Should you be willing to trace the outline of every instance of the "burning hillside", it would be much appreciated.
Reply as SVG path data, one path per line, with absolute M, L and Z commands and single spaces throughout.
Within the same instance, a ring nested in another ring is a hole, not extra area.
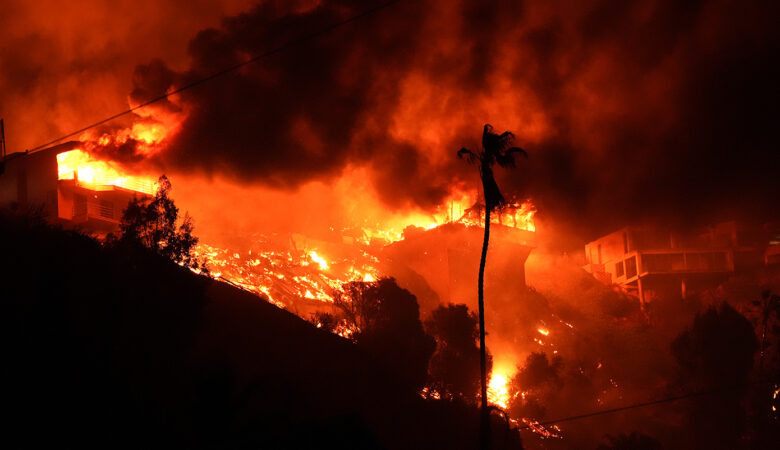
M 60 4 L 10 0 L 0 16 L 0 125 L 0 207 L 38 210 L 56 224 L 89 230 L 100 236 L 119 229 L 125 205 L 154 201 L 157 177 L 164 173 L 173 184 L 167 218 L 154 217 L 160 227 L 176 221 L 177 207 L 193 216 L 181 225 L 201 238 L 191 255 L 207 264 L 205 275 L 262 297 L 278 307 L 355 341 L 360 329 L 339 315 L 336 329 L 328 326 L 350 300 L 348 291 L 377 296 L 378 284 L 391 277 L 393 294 L 404 301 L 410 347 L 418 349 L 464 380 L 439 380 L 419 390 L 429 400 L 476 402 L 486 399 L 508 413 L 508 422 L 552 440 L 527 442 L 526 448 L 593 448 L 608 435 L 607 447 L 633 446 L 655 436 L 674 449 L 683 434 L 693 442 L 734 447 L 763 434 L 762 413 L 777 398 L 771 299 L 777 289 L 780 236 L 778 217 L 777 73 L 766 63 L 776 59 L 780 30 L 775 24 L 780 3 L 711 1 L 486 2 L 475 0 L 289 0 L 194 1 L 185 8 L 178 1 L 72 2 Z M 769 376 L 774 384 L 769 396 L 755 390 L 688 398 L 720 387 L 762 382 Z M 473 362 L 475 311 L 486 320 L 488 354 Z M 476 394 L 472 380 L 490 373 L 489 392 Z M 761 229 L 762 239 L 743 241 L 747 229 Z M 691 234 L 708 237 L 705 244 L 677 238 Z M 440 346 L 431 357 L 427 335 Z M 151 248 L 165 240 L 150 232 Z M 632 408 L 659 400 L 657 409 Z M 600 409 L 622 414 L 591 416 Z M 687 402 L 667 406 L 677 396 Z

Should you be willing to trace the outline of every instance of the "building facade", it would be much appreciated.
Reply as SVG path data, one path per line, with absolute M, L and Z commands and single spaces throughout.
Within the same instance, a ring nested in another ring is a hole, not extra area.
M 691 293 L 716 286 L 735 272 L 752 269 L 774 262 L 771 227 L 728 221 L 704 228 L 692 233 L 683 233 L 651 227 L 626 227 L 595 240 L 585 245 L 586 270 L 603 283 L 618 285 L 628 292 L 637 296 L 643 305 L 658 297 L 678 297 L 683 299 Z
M 8 155 L 0 161 L 0 206 L 39 210 L 48 221 L 68 227 L 77 227 L 94 233 L 103 234 L 113 231 L 117 228 L 124 210 L 131 199 L 149 197 L 154 188 L 152 183 L 141 182 L 128 177 L 110 177 L 91 166 L 81 166 L 73 163 L 74 152 L 81 152 L 78 142 L 69 142 L 32 153 L 20 152 Z M 79 169 L 89 173 L 89 177 L 79 176 Z M 108 164 L 102 162 L 83 164 Z

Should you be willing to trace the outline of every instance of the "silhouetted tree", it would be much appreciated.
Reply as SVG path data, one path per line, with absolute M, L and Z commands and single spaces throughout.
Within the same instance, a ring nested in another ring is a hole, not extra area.
M 479 333 L 476 314 L 469 312 L 467 306 L 462 304 L 456 305 L 450 304 L 440 306 L 432 312 L 430 317 L 425 323 L 425 330 L 436 339 L 437 346 L 429 367 L 431 381 L 430 386 L 432 390 L 438 393 L 444 398 L 458 398 L 474 402 L 478 396 L 480 385 L 480 371 L 478 363 L 480 351 L 477 345 Z M 492 358 L 489 352 L 487 356 L 488 370 L 492 368 Z
M 751 394 L 750 408 L 752 429 L 750 434 L 751 448 L 755 449 L 772 448 L 780 448 L 780 399 L 776 392 L 780 379 L 780 297 L 769 290 L 762 292 L 760 300 L 754 301 L 753 305 L 759 308 L 759 319 L 756 330 L 760 339 L 758 372 L 757 377 L 759 382 Z
M 723 303 L 719 308 L 711 307 L 705 312 L 696 316 L 692 328 L 681 333 L 671 344 L 671 352 L 678 364 L 681 384 L 688 390 L 716 390 L 713 394 L 699 397 L 692 401 L 688 417 L 689 425 L 689 436 L 698 448 L 723 449 L 739 448 L 745 424 L 745 412 L 742 404 L 758 344 L 753 327 L 749 321 L 727 303 Z
M 663 447 L 659 441 L 649 436 L 637 432 L 633 432 L 630 434 L 621 434 L 615 437 L 607 435 L 605 438 L 609 443 L 600 445 L 596 450 L 662 450 Z
M 545 415 L 544 398 L 558 392 L 563 385 L 561 377 L 562 359 L 557 355 L 550 360 L 544 352 L 533 352 L 527 357 L 523 366 L 518 367 L 518 371 L 510 382 L 511 399 L 508 406 L 510 416 L 517 418 L 529 418 L 540 419 Z
M 478 296 L 480 335 L 480 351 L 481 383 L 482 433 L 481 446 L 486 449 L 489 445 L 489 411 L 487 401 L 487 362 L 485 342 L 484 295 L 483 290 L 485 266 L 489 241 L 490 221 L 490 213 L 505 204 L 505 200 L 498 187 L 493 174 L 492 166 L 497 163 L 502 167 L 509 168 L 515 167 L 515 152 L 527 156 L 525 151 L 517 147 L 509 147 L 514 137 L 512 133 L 507 131 L 501 134 L 494 133 L 491 125 L 487 124 L 483 127 L 482 148 L 478 153 L 462 147 L 457 153 L 459 158 L 465 158 L 469 163 L 478 165 L 480 176 L 482 182 L 485 207 L 485 224 L 482 250 L 479 269 L 478 286 Z
M 179 210 L 169 195 L 171 184 L 167 177 L 163 174 L 158 181 L 158 189 L 153 198 L 135 198 L 129 202 L 120 222 L 120 241 L 139 244 L 152 250 L 160 255 L 189 268 L 205 270 L 205 265 L 192 253 L 199 239 L 192 234 L 193 226 L 190 216 L 186 214 L 177 228 Z
M 365 349 L 397 374 L 407 384 L 418 391 L 425 386 L 428 374 L 428 364 L 436 346 L 435 340 L 424 332 L 419 316 L 419 309 L 415 295 L 398 286 L 393 278 L 383 278 L 375 282 L 352 282 L 344 284 L 343 291 L 335 299 L 336 306 L 342 310 L 348 323 L 357 330 L 352 337 L 359 346 Z

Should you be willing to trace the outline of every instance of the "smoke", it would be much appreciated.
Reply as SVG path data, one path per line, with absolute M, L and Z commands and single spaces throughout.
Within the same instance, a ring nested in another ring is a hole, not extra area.
M 475 181 L 476 175 L 452 156 L 463 144 L 475 148 L 483 122 L 514 132 L 532 157 L 515 172 L 501 175 L 504 188 L 511 194 L 533 197 L 552 218 L 599 224 L 584 229 L 619 225 L 631 220 L 711 220 L 720 214 L 763 213 L 778 189 L 769 177 L 754 176 L 761 168 L 777 166 L 769 130 L 778 115 L 767 106 L 777 99 L 774 73 L 764 67 L 777 45 L 776 32 L 764 11 L 733 7 L 729 3 L 619 2 L 564 8 L 504 1 L 487 8 L 478 2 L 402 2 L 361 21 L 295 47 L 182 95 L 191 112 L 163 158 L 168 164 L 209 173 L 227 173 L 244 181 L 280 188 L 294 188 L 310 181 L 338 178 L 348 164 L 364 165 L 374 170 L 373 183 L 382 201 L 392 207 L 432 207 L 442 202 L 452 182 Z M 246 13 L 225 20 L 219 28 L 201 31 L 190 43 L 191 69 L 170 76 L 163 64 L 155 63 L 137 68 L 134 100 L 148 99 L 143 94 L 204 77 L 217 67 L 227 66 L 355 14 L 366 5 L 327 0 L 295 14 L 264 3 Z
M 463 146 L 476 149 L 484 122 L 513 132 L 531 157 L 512 172 L 499 171 L 499 183 L 509 196 L 533 197 L 543 219 L 568 224 L 584 239 L 630 222 L 650 220 L 690 223 L 737 216 L 767 217 L 780 189 L 770 173 L 779 166 L 773 125 L 777 122 L 777 70 L 772 63 L 778 51 L 777 6 L 766 2 L 738 6 L 731 2 L 615 1 L 558 3 L 450 1 L 401 1 L 375 14 L 275 54 L 144 110 L 140 120 L 167 122 L 176 115 L 177 128 L 153 158 L 160 170 L 222 178 L 273 189 L 294 190 L 313 182 L 333 183 L 357 166 L 367 170 L 378 199 L 392 209 L 431 208 L 441 203 L 453 185 L 478 184 L 476 172 L 455 158 L 454 151 Z M 4 14 L 0 24 L 15 43 L 2 39 L 3 73 L 0 86 L 15 93 L 0 106 L 10 128 L 16 119 L 36 124 L 22 142 L 38 142 L 112 113 L 125 94 L 133 105 L 355 15 L 377 3 L 325 0 L 293 2 L 261 2 L 253 7 L 236 1 L 225 7 L 171 3 L 121 2 L 115 11 L 98 6 L 67 10 L 56 22 L 36 16 L 46 7 L 11 2 L 11 8 L 36 25 L 31 32 Z M 139 153 L 127 146 L 113 153 L 125 161 Z M 129 62 L 147 61 L 132 70 Z

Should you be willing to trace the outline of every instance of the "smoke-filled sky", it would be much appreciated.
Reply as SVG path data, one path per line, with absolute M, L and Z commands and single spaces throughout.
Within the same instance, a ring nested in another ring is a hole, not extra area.
M 167 170 L 222 177 L 276 189 L 293 190 L 311 181 L 334 182 L 349 168 L 366 169 L 380 199 L 389 209 L 438 206 L 454 184 L 477 183 L 476 172 L 454 156 L 461 146 L 476 149 L 484 123 L 513 132 L 530 156 L 511 172 L 500 171 L 500 184 L 509 196 L 531 197 L 543 218 L 581 231 L 584 238 L 639 220 L 685 222 L 737 217 L 775 218 L 780 195 L 778 145 L 778 9 L 777 2 L 583 1 L 554 2 L 540 1 L 401 0 L 377 13 L 183 93 L 144 112 L 144 121 L 182 121 L 154 160 Z M 0 117 L 4 117 L 10 152 L 33 147 L 220 69 L 350 17 L 382 2 L 349 0 L 269 1 L 85 1 L 75 2 L 3 0 L 0 15 Z

